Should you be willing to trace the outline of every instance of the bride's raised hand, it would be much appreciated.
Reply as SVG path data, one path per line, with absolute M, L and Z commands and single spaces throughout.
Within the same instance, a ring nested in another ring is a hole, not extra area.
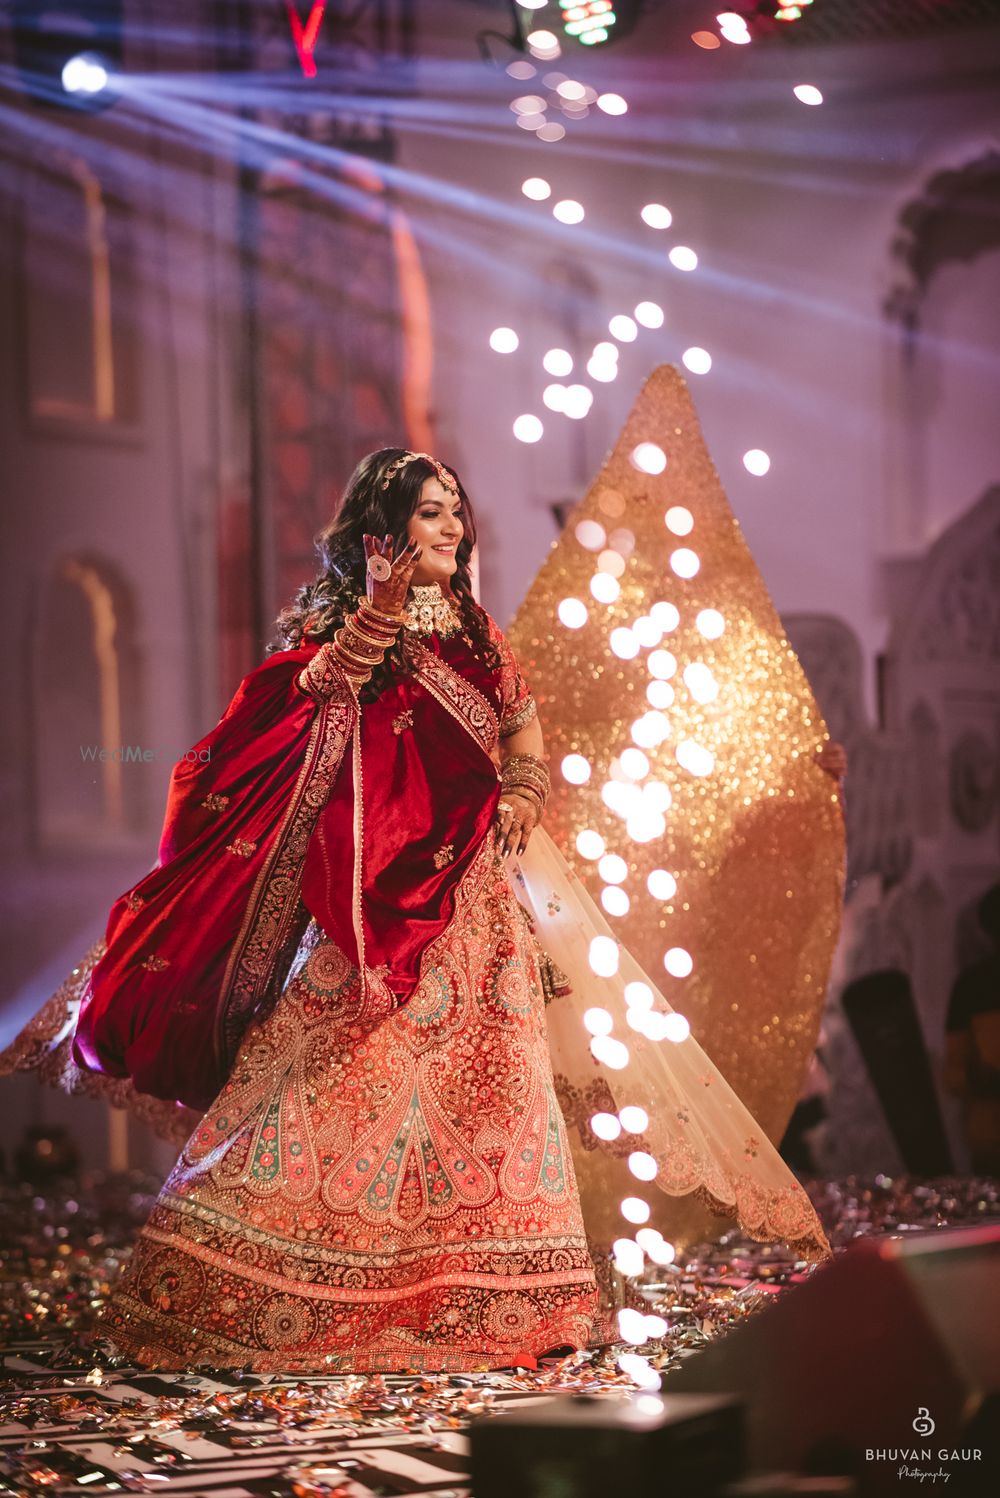
M 367 597 L 375 608 L 385 613 L 399 615 L 404 607 L 414 569 L 422 554 L 422 548 L 414 541 L 408 542 L 397 559 L 393 560 L 393 541 L 391 535 L 386 535 L 383 541 L 366 533 L 363 537 L 366 561 L 366 577 Z

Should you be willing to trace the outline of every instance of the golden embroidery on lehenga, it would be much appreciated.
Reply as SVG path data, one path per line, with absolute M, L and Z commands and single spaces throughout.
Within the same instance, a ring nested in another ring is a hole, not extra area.
M 448 843 L 439 848 L 433 857 L 433 862 L 436 868 L 440 870 L 453 862 L 455 854 L 453 843 Z
M 598 1302 L 564 1125 L 551 1075 L 540 981 L 533 944 L 493 846 L 486 840 L 457 890 L 454 920 L 431 945 L 414 997 L 401 1008 L 376 984 L 359 989 L 357 968 L 312 922 L 302 939 L 280 1001 L 267 1019 L 248 1030 L 225 1088 L 192 1135 L 144 1230 L 107 1314 L 106 1330 L 123 1351 L 157 1367 L 178 1367 L 191 1360 L 269 1370 L 453 1369 L 494 1366 L 559 1345 L 586 1345 Z
M 210 793 L 201 801 L 200 805 L 205 809 L 215 812 L 225 811 L 231 798 L 227 795 L 216 793 Z

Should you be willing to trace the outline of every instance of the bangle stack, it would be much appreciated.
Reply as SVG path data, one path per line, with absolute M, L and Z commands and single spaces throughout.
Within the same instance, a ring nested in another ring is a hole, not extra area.
M 501 773 L 501 791 L 505 794 L 514 792 L 531 797 L 537 802 L 540 816 L 550 792 L 550 777 L 547 763 L 538 756 L 526 753 L 512 754 L 503 762 Z
M 334 637 L 333 650 L 339 664 L 356 691 L 367 682 L 387 651 L 393 645 L 404 622 L 402 616 L 389 615 L 375 608 L 366 597 L 361 597 L 355 614 L 347 615 L 343 624 Z

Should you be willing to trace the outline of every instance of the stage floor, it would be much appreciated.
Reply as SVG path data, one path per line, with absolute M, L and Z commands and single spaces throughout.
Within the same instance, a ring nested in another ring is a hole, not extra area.
M 464 1498 L 468 1494 L 465 1427 L 470 1418 L 567 1391 L 620 1399 L 636 1387 L 615 1365 L 623 1347 L 578 1355 L 531 1370 L 449 1376 L 295 1377 L 232 1374 L 162 1375 L 143 1373 L 109 1356 L 95 1333 L 97 1315 L 155 1192 L 155 1182 L 132 1175 L 93 1180 L 83 1186 L 0 1186 L 0 1241 L 4 1267 L 0 1329 L 4 1350 L 0 1375 L 0 1494 L 137 1493 L 189 1494 L 193 1498 L 365 1498 L 371 1495 L 421 1494 L 428 1498 Z M 782 1250 L 755 1245 L 731 1231 L 721 1241 L 692 1250 L 643 1288 L 650 1306 L 669 1322 L 663 1339 L 642 1349 L 665 1374 L 810 1271 Z M 835 1249 L 862 1235 L 904 1233 L 1000 1220 L 1000 1182 L 961 1177 L 928 1181 L 880 1178 L 807 1183 Z

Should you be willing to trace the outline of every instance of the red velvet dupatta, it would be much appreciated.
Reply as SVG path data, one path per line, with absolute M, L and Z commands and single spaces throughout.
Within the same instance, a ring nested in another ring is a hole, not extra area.
M 224 1084 L 248 1023 L 276 998 L 310 914 L 362 967 L 366 981 L 387 984 L 397 1003 L 407 1000 L 419 979 L 422 954 L 452 916 L 455 891 L 491 826 L 500 785 L 496 766 L 501 727 L 527 692 L 503 637 L 489 621 L 505 660 L 500 672 L 485 665 L 463 636 L 409 643 L 413 674 L 400 678 L 361 711 L 325 646 L 277 652 L 245 679 L 220 723 L 173 769 L 158 866 L 112 907 L 104 952 L 86 984 L 72 1052 L 79 1066 L 114 1077 L 131 1077 L 137 1091 L 204 1110 Z
M 105 952 L 93 970 L 84 994 L 73 1049 L 78 1065 L 117 1077 L 130 1076 L 138 1091 L 204 1109 L 222 1086 L 248 1021 L 270 995 L 283 958 L 289 963 L 307 919 L 298 896 L 301 868 L 316 819 L 338 772 L 357 717 L 357 706 L 343 677 L 319 703 L 297 686 L 297 676 L 317 652 L 312 646 L 274 654 L 244 680 L 220 722 L 173 769 L 157 867 L 113 905 L 107 928 Z

